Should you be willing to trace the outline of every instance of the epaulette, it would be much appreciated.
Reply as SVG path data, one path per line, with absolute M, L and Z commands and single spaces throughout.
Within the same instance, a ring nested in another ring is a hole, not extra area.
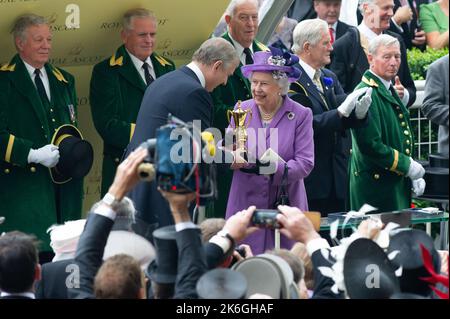
M 0 71 L 2 71 L 7 72 L 5 71 L 13 72 L 15 69 L 16 64 L 15 66 L 15 64 L 11 65 L 9 65 L 8 63 L 0 67 Z
M 261 51 L 270 51 L 268 47 L 262 43 L 258 41 L 255 40 L 255 42 L 258 47 Z
M 56 77 L 58 81 L 66 83 L 68 83 L 68 82 L 63 75 L 60 70 L 55 67 L 52 67 L 52 71 L 55 76 Z
M 366 84 L 371 87 L 378 87 L 379 85 L 372 79 L 368 80 L 370 79 L 367 79 L 364 75 L 362 78 L 362 82 Z
M 111 57 L 109 62 L 110 66 L 122 66 L 123 64 L 123 56 L 120 57 L 116 59 L 116 54 L 114 53 Z
M 163 66 L 170 65 L 168 66 L 173 66 L 171 65 L 173 64 L 168 61 L 163 57 L 159 55 L 155 54 L 154 55 L 155 59 Z

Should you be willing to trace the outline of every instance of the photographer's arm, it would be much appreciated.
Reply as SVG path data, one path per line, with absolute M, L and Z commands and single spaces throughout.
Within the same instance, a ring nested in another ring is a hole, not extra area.
M 79 268 L 80 280 L 80 284 L 79 288 L 72 288 L 67 290 L 71 299 L 76 298 L 93 298 L 93 285 L 95 276 L 102 263 L 103 252 L 110 232 L 113 226 L 116 215 L 115 209 L 102 201 L 90 213 L 83 233 L 81 234 L 75 257 L 75 263 Z M 137 172 L 137 166 L 147 154 L 147 150 L 143 149 L 139 149 L 131 154 L 128 158 L 120 164 L 117 170 L 115 180 L 108 191 L 118 200 L 122 200 L 124 196 L 138 181 Z
M 217 235 L 213 236 L 205 246 L 206 256 L 209 269 L 212 269 L 223 263 L 227 257 L 233 252 L 235 243 L 240 241 L 259 228 L 253 227 L 249 227 L 252 216 L 255 210 L 255 206 L 250 206 L 248 209 L 237 212 L 227 220 L 222 230 L 221 234 L 227 233 L 229 236 Z
M 196 287 L 197 280 L 207 271 L 206 259 L 201 240 L 200 230 L 191 220 L 188 209 L 190 202 L 195 199 L 195 193 L 184 194 L 180 194 L 163 191 L 160 189 L 159 191 L 169 204 L 175 224 L 176 231 L 176 239 L 178 250 L 178 262 L 177 277 L 175 285 L 175 289 L 174 298 L 197 298 Z

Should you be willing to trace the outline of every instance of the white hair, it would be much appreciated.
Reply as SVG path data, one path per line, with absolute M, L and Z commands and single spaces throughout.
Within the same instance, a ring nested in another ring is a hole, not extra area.
M 363 5 L 367 3 L 368 4 L 375 4 L 375 0 L 359 0 L 358 7 L 361 14 L 364 15 Z
M 235 15 L 236 7 L 237 7 L 245 3 L 252 3 L 257 7 L 255 8 L 259 8 L 259 2 L 256 0 L 232 0 L 227 8 L 225 12 L 225 15 L 228 15 L 232 17 Z
M 14 22 L 11 32 L 14 38 L 14 39 L 19 38 L 24 41 L 25 39 L 26 41 L 26 32 L 29 27 L 34 26 L 45 25 L 43 24 L 48 25 L 48 23 L 47 19 L 41 16 L 34 14 L 26 14 L 19 16 Z
M 322 32 L 328 33 L 328 24 L 324 20 L 318 19 L 308 19 L 302 21 L 298 23 L 293 32 L 293 42 L 292 51 L 295 53 L 302 53 L 305 42 L 309 42 L 312 46 L 318 44 L 322 38 Z
M 396 46 L 400 47 L 400 44 L 397 38 L 391 36 L 386 34 L 382 34 L 372 39 L 369 43 L 368 50 L 370 55 L 376 55 L 378 50 L 380 46 L 390 47 L 392 46 Z

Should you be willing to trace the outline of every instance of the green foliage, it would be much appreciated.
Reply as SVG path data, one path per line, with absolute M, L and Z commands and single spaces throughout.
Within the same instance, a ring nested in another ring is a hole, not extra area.
M 426 72 L 430 64 L 441 57 L 449 53 L 448 48 L 439 49 L 439 50 L 428 48 L 423 52 L 416 48 L 413 48 L 407 52 L 408 63 L 413 80 L 425 80 L 426 76 Z

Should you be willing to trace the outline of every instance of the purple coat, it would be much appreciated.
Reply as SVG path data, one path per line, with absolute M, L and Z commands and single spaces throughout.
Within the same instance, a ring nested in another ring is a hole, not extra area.
M 250 154 L 259 154 L 259 158 L 269 146 L 274 150 L 288 163 L 288 193 L 290 206 L 299 207 L 302 211 L 308 210 L 307 197 L 304 184 L 304 180 L 312 170 L 314 165 L 314 150 L 312 121 L 313 119 L 311 110 L 293 101 L 289 97 L 285 97 L 283 104 L 268 127 L 266 133 L 266 138 L 257 135 L 256 141 L 261 140 L 264 147 L 258 148 L 255 142 L 249 138 L 247 145 Z M 284 169 L 284 165 L 278 165 L 276 173 L 271 178 L 268 176 L 245 173 L 238 170 L 234 171 L 227 207 L 226 218 L 228 218 L 237 212 L 253 205 L 261 209 L 271 208 L 276 200 L 277 192 L 281 183 Z M 274 230 L 261 229 L 246 238 L 243 242 L 250 245 L 255 255 L 263 252 L 274 247 Z M 263 127 L 259 111 L 256 102 L 252 99 L 243 102 L 240 107 L 244 110 L 251 108 L 253 115 L 248 127 L 256 129 Z M 290 249 L 294 242 L 281 235 L 281 248 Z M 278 128 L 278 143 L 270 143 L 271 128 Z

